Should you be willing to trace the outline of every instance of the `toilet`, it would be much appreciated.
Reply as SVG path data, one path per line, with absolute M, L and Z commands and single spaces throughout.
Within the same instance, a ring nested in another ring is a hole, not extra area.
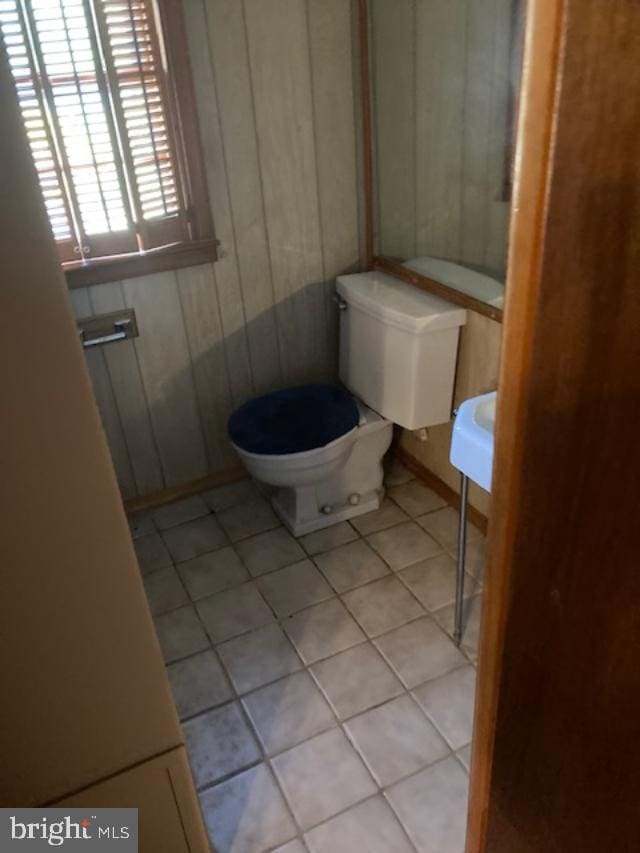
M 339 376 L 344 388 L 328 385 L 306 385 L 285 389 L 250 400 L 234 412 L 229 421 L 229 436 L 248 473 L 262 486 L 280 519 L 296 537 L 379 508 L 384 493 L 382 460 L 391 443 L 394 423 L 412 431 L 450 421 L 460 327 L 466 323 L 466 310 L 384 273 L 374 271 L 337 277 L 336 296 L 340 310 Z

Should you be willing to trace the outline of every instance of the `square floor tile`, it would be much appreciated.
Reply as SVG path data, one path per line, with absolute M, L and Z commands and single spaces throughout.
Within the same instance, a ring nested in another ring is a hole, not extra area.
M 456 755 L 467 771 L 468 772 L 470 771 L 471 755 L 471 744 L 468 745 L 457 751 Z
M 364 641 L 366 637 L 341 602 L 337 599 L 331 599 L 302 611 L 286 621 L 285 626 L 288 635 L 306 664 L 310 664 Z
M 195 495 L 163 506 L 153 511 L 153 519 L 156 526 L 159 530 L 164 530 L 209 514 L 209 508 L 199 495 Z
M 439 543 L 446 549 L 453 549 L 457 547 L 458 536 L 459 514 L 452 506 L 447 507 L 417 518 L 417 522 Z M 482 536 L 481 532 L 471 523 L 467 523 L 467 543 Z
M 185 606 L 154 618 L 155 627 L 164 658 L 167 663 L 203 650 L 209 646 L 209 641 L 194 609 L 190 606 Z
M 230 676 L 237 691 L 242 694 L 301 669 L 301 662 L 278 624 L 272 624 L 218 645 L 217 650 Z
M 134 540 L 148 534 L 156 532 L 156 528 L 149 510 L 142 510 L 128 515 L 128 521 L 131 535 Z
M 237 542 L 236 549 L 253 577 L 258 576 L 297 562 L 305 557 L 305 553 L 301 547 L 285 528 L 280 527 Z
M 430 488 L 417 480 L 409 482 L 390 488 L 388 494 L 409 516 L 413 517 L 434 511 L 446 506 L 446 501 Z
M 333 592 L 320 573 L 308 559 L 259 578 L 256 582 L 264 596 L 279 617 L 285 617 L 306 607 L 331 597 Z
M 260 497 L 259 492 L 254 482 L 248 478 L 214 488 L 203 493 L 201 496 L 207 504 L 213 511 L 218 512 L 255 499 Z
M 273 614 L 253 583 L 247 583 L 198 601 L 196 607 L 209 635 L 214 643 L 219 643 L 274 621 Z
M 367 634 L 371 637 L 379 635 L 419 617 L 426 612 L 413 596 L 394 576 L 383 578 L 372 583 L 346 593 L 343 597 L 343 601 Z
M 176 570 L 172 566 L 152 573 L 144 577 L 144 587 L 151 612 L 155 615 L 163 613 L 189 603 L 188 597 Z
M 405 694 L 380 706 L 367 711 L 346 723 L 345 727 L 372 774 L 381 787 L 385 787 L 446 756 L 450 752 L 447 745 L 410 696 Z
M 374 643 L 406 686 L 410 689 L 432 678 L 438 677 L 467 662 L 466 658 L 456 647 L 452 641 L 431 618 L 427 617 L 403 626 L 377 639 Z
M 265 763 L 242 772 L 204 792 L 200 796 L 203 815 L 210 837 L 217 853 L 260 853 L 295 836 L 297 830 L 278 787 Z
M 308 554 L 313 556 L 330 550 L 358 538 L 358 534 L 348 522 L 344 521 L 326 528 L 304 535 L 298 540 Z
M 376 649 L 369 643 L 364 643 L 311 666 L 311 671 L 325 693 L 340 719 L 345 719 L 396 696 L 403 692 L 403 686 Z
M 295 816 L 302 827 L 306 830 L 376 792 L 376 786 L 357 753 L 340 729 L 333 729 L 309 740 L 278 756 L 273 762 L 274 768 Z
M 477 659 L 479 646 L 482 606 L 482 595 L 477 595 L 466 598 L 463 605 L 463 617 L 462 622 L 463 628 L 462 641 L 461 645 L 466 654 L 473 660 Z M 451 605 L 435 612 L 434 617 L 446 632 L 451 636 L 453 635 L 455 614 L 454 613 L 455 607 Z
M 465 844 L 467 809 L 468 777 L 461 765 L 454 757 L 449 757 L 398 783 L 388 790 L 386 795 L 391 805 L 420 853 L 464 853 Z
M 399 576 L 428 611 L 434 611 L 455 601 L 456 587 L 456 563 L 448 554 L 444 553 L 410 566 L 400 572 Z
M 234 542 L 279 526 L 280 522 L 267 501 L 261 497 L 256 497 L 233 506 L 218 513 L 218 519 L 230 538 Z
M 398 571 L 412 564 L 436 555 L 442 551 L 442 547 L 426 533 L 415 522 L 407 522 L 373 534 L 366 539 L 394 571 Z
M 233 693 L 218 658 L 212 650 L 209 649 L 168 666 L 167 672 L 180 719 L 195 715 L 207 709 L 225 702 L 232 698 Z
M 226 537 L 219 524 L 213 516 L 209 515 L 177 526 L 164 531 L 163 538 L 173 558 L 176 562 L 190 559 L 210 551 L 216 550 L 226 544 Z
M 141 573 L 145 575 L 157 570 L 171 566 L 173 561 L 159 533 L 155 532 L 140 537 L 134 541 L 134 545 Z
M 367 583 L 388 574 L 389 570 L 379 556 L 362 540 L 358 540 L 334 549 L 326 553 L 316 556 L 315 561 L 327 579 L 338 592 L 344 592 Z
M 470 742 L 472 737 L 476 673 L 474 666 L 465 666 L 430 681 L 414 690 L 414 695 L 438 730 L 448 742 L 452 749 L 457 750 Z
M 176 568 L 192 600 L 196 600 L 243 583 L 249 578 L 249 574 L 233 547 L 227 546 L 201 555 L 178 564 Z
M 382 796 L 378 795 L 349 809 L 308 832 L 305 838 L 312 853 L 410 853 L 414 850 L 392 810 Z
M 238 703 L 234 702 L 207 712 L 184 723 L 182 727 L 191 767 L 197 787 L 201 787 L 255 763 L 260 759 L 259 748 L 245 720 Z
M 267 753 L 273 755 L 335 725 L 335 717 L 319 690 L 306 672 L 299 672 L 264 687 L 244 697 L 242 701 Z
M 307 849 L 299 839 L 295 839 L 271 852 L 273 853 L 307 853 Z
M 384 500 L 379 509 L 362 515 L 352 519 L 351 523 L 359 532 L 362 536 L 366 536 L 372 533 L 389 528 L 397 524 L 408 521 L 408 516 L 398 505 L 389 500 Z
M 484 577 L 487 553 L 487 542 L 485 536 L 480 536 L 477 538 L 473 538 L 466 543 L 465 562 L 465 571 L 471 576 L 481 581 Z M 449 551 L 454 559 L 457 557 L 457 549 L 453 548 Z
M 400 485 L 414 479 L 414 476 L 398 459 L 388 456 L 384 461 L 384 478 L 385 486 L 389 488 L 393 486 Z

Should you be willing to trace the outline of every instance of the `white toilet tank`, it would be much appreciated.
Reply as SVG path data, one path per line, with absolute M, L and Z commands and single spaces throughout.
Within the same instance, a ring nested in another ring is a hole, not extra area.
M 408 429 L 414 429 L 444 423 L 450 421 L 460 327 L 466 323 L 466 310 L 384 273 L 373 271 L 337 277 L 337 291 L 347 305 L 340 313 L 340 377 L 345 386 L 367 405 L 388 419 Z

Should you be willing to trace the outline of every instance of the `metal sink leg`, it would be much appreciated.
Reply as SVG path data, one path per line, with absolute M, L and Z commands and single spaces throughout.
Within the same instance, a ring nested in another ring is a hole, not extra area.
M 468 495 L 469 478 L 461 473 L 460 506 L 458 536 L 457 565 L 456 592 L 454 634 L 454 640 L 457 646 L 460 646 L 463 630 L 463 612 L 466 542 Z

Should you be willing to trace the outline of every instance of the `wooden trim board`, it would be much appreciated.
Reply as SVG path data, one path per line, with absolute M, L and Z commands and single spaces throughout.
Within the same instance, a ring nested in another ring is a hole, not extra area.
M 373 183 L 373 145 L 371 91 L 368 0 L 359 0 L 358 9 L 359 59 L 362 133 L 363 178 L 365 250 L 365 270 L 372 269 L 374 250 L 374 206 Z
M 640 163 L 638 156 L 640 81 L 640 6 L 636 0 L 536 0 L 530 3 L 516 159 L 517 165 L 497 414 L 493 504 L 482 618 L 467 853 L 595 853 L 639 850 L 640 753 L 638 749 L 640 690 L 640 581 L 637 540 L 640 456 L 636 414 L 640 397 L 640 299 L 637 276 L 640 265 Z
M 68 287 L 72 289 L 113 282 L 171 270 L 213 263 L 217 258 L 218 240 L 209 240 L 189 242 L 146 252 L 102 259 L 82 265 L 63 267 Z
M 224 485 L 244 479 L 248 477 L 246 470 L 240 466 L 236 466 L 183 484 L 158 491 L 148 495 L 132 498 L 124 501 L 125 512 L 130 513 L 158 507 L 218 486 Z
M 484 302 L 425 276 L 407 267 L 399 261 L 382 256 L 374 256 L 372 264 L 373 268 L 385 272 L 410 284 L 417 288 L 433 294 L 462 307 L 488 317 L 497 322 L 502 322 L 503 313 L 501 309 Z
M 403 448 L 399 446 L 394 449 L 395 457 L 420 480 L 440 496 L 451 506 L 459 511 L 460 505 L 460 497 L 457 492 Z M 486 516 L 474 507 L 469 504 L 468 509 L 468 520 L 484 534 L 487 535 L 488 525 L 488 520 Z
M 158 507 L 212 488 L 245 479 L 248 475 L 244 468 L 237 466 L 181 485 L 169 488 L 144 496 L 129 499 L 124 502 L 125 511 L 130 513 Z M 421 481 L 439 495 L 451 506 L 459 510 L 460 502 L 458 493 L 403 448 L 397 446 L 393 451 L 396 458 Z M 470 505 L 468 509 L 468 518 L 471 523 L 486 535 L 489 521 L 485 515 Z
M 529 368 L 533 330 L 531 321 L 536 309 L 539 254 L 543 233 L 548 168 L 556 103 L 556 72 L 558 63 L 562 5 L 552 0 L 530 3 L 525 35 L 525 53 L 517 132 L 509 261 L 505 306 L 507 317 L 503 333 L 498 403 L 493 495 L 493 525 L 489 537 L 481 629 L 472 754 L 466 851 L 470 853 L 485 853 L 493 763 L 493 755 L 506 619 L 510 591 L 511 571 L 509 549 L 514 536 L 516 520 L 509 509 L 522 485 L 519 461 L 523 453 L 521 425 L 527 403 L 522 381 Z

